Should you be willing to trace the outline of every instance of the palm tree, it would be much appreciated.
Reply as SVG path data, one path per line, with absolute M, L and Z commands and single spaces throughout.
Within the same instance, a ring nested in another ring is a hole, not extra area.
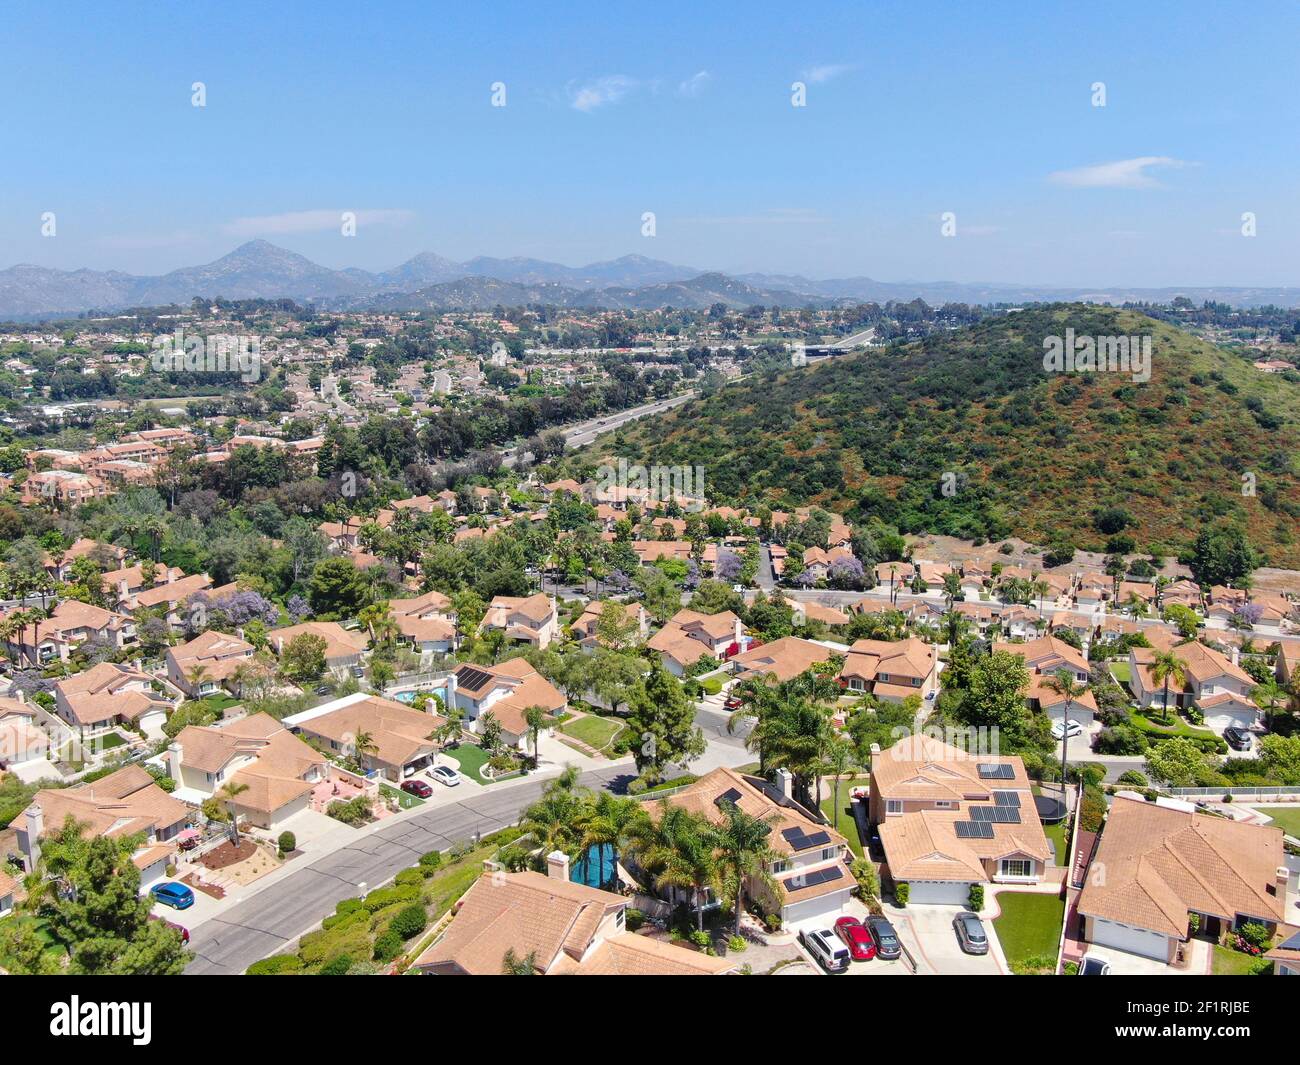
M 240 840 L 237 823 L 237 814 L 234 801 L 236 797 L 249 789 L 249 785 L 238 782 L 233 779 L 225 784 L 218 793 L 226 802 L 231 821 L 231 841 L 234 847 L 238 848 Z
M 560 776 L 549 782 L 538 800 L 526 808 L 519 826 L 534 837 L 544 855 L 558 849 L 566 853 L 575 852 L 580 841 L 578 826 L 583 817 L 583 795 L 577 787 L 577 769 L 569 765 Z
M 1063 697 L 1065 701 L 1064 722 L 1062 744 L 1062 802 L 1066 802 L 1068 767 L 1068 747 L 1070 714 L 1074 700 L 1080 698 L 1087 690 L 1087 686 L 1075 679 L 1068 669 L 1062 668 L 1053 675 L 1045 678 L 1043 682 L 1045 687 Z
M 1051 587 L 1047 581 L 1042 578 L 1040 574 L 1035 574 L 1031 586 L 1032 593 L 1039 599 L 1039 614 L 1042 615 L 1044 604 L 1044 597 Z
M 839 800 L 841 777 L 851 771 L 856 763 L 856 750 L 850 741 L 841 736 L 836 736 L 831 742 L 826 752 L 822 767 L 823 771 L 832 776 L 833 786 L 833 810 L 832 825 L 837 822 L 841 809 Z
M 522 958 L 517 955 L 513 948 L 508 948 L 503 958 L 501 975 L 538 975 L 537 956 L 535 951 L 531 952 Z
M 355 733 L 352 743 L 353 753 L 359 765 L 363 755 L 375 753 L 378 749 L 371 733 L 363 730 Z
M 540 731 L 546 724 L 548 716 L 546 712 L 541 706 L 531 705 L 524 709 L 524 719 L 531 735 L 534 763 L 539 762 L 539 737 Z
M 735 934 L 740 934 L 746 883 L 752 881 L 765 885 L 775 896 L 780 897 L 781 890 L 768 867 L 779 857 L 768 841 L 775 818 L 761 819 L 742 811 L 733 802 L 724 802 L 719 805 L 725 820 L 710 833 L 710 841 L 716 851 L 721 883 L 735 901 Z
M 1156 650 L 1150 670 L 1153 681 L 1158 684 L 1163 684 L 1163 721 L 1168 724 L 1169 708 L 1169 688 L 1171 680 L 1181 690 L 1186 678 L 1186 662 L 1172 650 Z
M 961 577 L 954 571 L 950 571 L 945 573 L 942 580 L 943 588 L 948 609 L 951 610 L 953 603 L 961 593 Z
M 687 889 L 691 892 L 698 930 L 704 931 L 704 912 L 708 888 L 720 882 L 718 859 L 709 832 L 687 832 L 676 838 L 674 847 L 666 853 L 656 879 L 657 886 Z
M 445 721 L 435 729 L 431 737 L 444 746 L 454 743 L 459 739 L 462 731 L 462 721 L 463 711 L 457 708 L 450 707 L 446 709 Z
M 615 858 L 636 839 L 643 837 L 645 824 L 649 819 L 643 804 L 635 798 L 615 796 L 602 790 L 587 798 L 579 814 L 580 852 L 586 856 L 593 847 L 599 851 L 607 846 L 613 849 Z

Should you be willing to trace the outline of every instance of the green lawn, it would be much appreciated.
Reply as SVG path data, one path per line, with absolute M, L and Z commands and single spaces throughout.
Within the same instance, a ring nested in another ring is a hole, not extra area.
M 1111 673 L 1122 686 L 1127 686 L 1131 679 L 1131 671 L 1130 664 L 1126 661 L 1121 661 L 1110 662 L 1109 668 Z
M 870 777 L 860 777 L 840 782 L 840 810 L 834 810 L 834 798 L 830 782 L 824 780 L 822 785 L 824 796 L 820 811 L 830 820 L 837 831 L 847 839 L 855 855 L 859 857 L 863 856 L 863 848 L 860 840 L 856 822 L 852 815 L 849 794 L 852 787 L 869 785 Z
M 487 784 L 491 782 L 481 776 L 480 771 L 490 758 L 487 752 L 482 748 L 474 744 L 462 743 L 453 750 L 444 750 L 442 753 L 457 763 L 462 773 L 471 779 L 481 784 Z
M 1178 715 L 1176 708 L 1171 706 L 1168 719 L 1169 724 L 1164 724 L 1164 710 L 1156 706 L 1148 712 L 1133 710 L 1130 715 L 1135 726 L 1151 735 L 1170 737 L 1184 737 L 1205 739 L 1214 737 L 1213 731 L 1207 728 L 1194 728 Z
M 1054 845 L 1058 865 L 1064 865 L 1068 858 L 1066 827 L 1066 822 L 1062 821 L 1054 825 L 1044 825 L 1043 829 L 1046 836 Z
M 99 738 L 101 749 L 106 750 L 126 745 L 127 741 L 120 733 L 113 731 L 105 734 Z
M 1271 824 L 1281 828 L 1288 835 L 1300 840 L 1300 807 L 1255 807 L 1258 811 L 1272 818 Z
M 1213 944 L 1212 975 L 1249 975 L 1249 970 L 1257 959 L 1251 955 L 1217 944 Z
M 425 801 L 414 795 L 386 784 L 380 784 L 381 795 L 386 798 L 396 798 L 401 809 L 405 810 L 423 805 Z
M 559 728 L 561 732 L 574 738 L 594 749 L 601 750 L 608 746 L 622 730 L 624 726 L 621 720 L 588 715 L 566 723 Z
M 1040 957 L 1055 958 L 1064 916 L 1064 901 L 1055 895 L 1025 892 L 1000 892 L 997 898 L 1002 912 L 993 924 L 1009 965 L 1013 967 L 1030 959 Z

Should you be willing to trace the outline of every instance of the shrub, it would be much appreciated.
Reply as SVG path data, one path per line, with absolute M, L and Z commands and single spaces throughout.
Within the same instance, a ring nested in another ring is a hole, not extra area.
M 628 930 L 634 932 L 644 925 L 646 918 L 644 912 L 636 908 L 628 907 L 625 912 L 625 923 Z
M 327 930 L 323 929 L 303 936 L 299 944 L 299 954 L 306 965 L 319 965 L 332 958 L 345 953 L 351 956 L 365 956 L 370 946 L 370 933 L 367 920 L 354 920 Z
M 712 943 L 712 937 L 707 931 L 699 930 L 692 930 L 689 934 L 689 940 L 696 946 L 700 948 L 706 948 Z
M 985 893 L 983 884 L 976 883 L 972 883 L 969 890 L 968 903 L 969 909 L 977 913 L 983 910 Z
M 1064 975 L 1078 975 L 1078 963 L 1073 961 L 1066 961 L 1063 966 L 1063 971 Z
M 878 897 L 880 888 L 878 874 L 874 863 L 864 858 L 854 860 L 851 866 L 851 872 L 857 882 L 859 894 L 862 899 L 866 900 Z
M 1273 971 L 1273 962 L 1266 958 L 1260 957 L 1251 964 L 1248 970 L 1248 975 L 1271 975 Z
M 435 850 L 422 854 L 419 860 L 419 865 L 426 868 L 433 869 L 439 868 L 442 863 L 443 857 L 441 852 Z
M 422 884 L 424 877 L 420 869 L 416 868 L 411 868 L 400 871 L 396 876 L 394 881 L 396 885 L 401 886 L 419 885 Z
M 336 914 L 344 914 L 364 908 L 364 901 L 359 897 L 350 897 L 339 901 L 336 905 Z
M 377 889 L 371 892 L 365 897 L 364 905 L 372 914 L 384 908 L 399 902 L 413 902 L 419 897 L 420 889 L 418 885 L 397 885 L 390 887 Z
M 281 975 L 297 973 L 302 969 L 302 961 L 297 955 L 283 954 L 262 959 L 250 965 L 246 971 L 246 975 Z
M 910 885 L 906 882 L 900 882 L 895 885 L 894 892 L 895 901 L 899 908 L 904 908 L 907 906 L 910 895 Z
M 739 953 L 745 951 L 748 945 L 747 941 L 742 935 L 732 935 L 728 937 L 727 944 L 729 953 Z
M 402 952 L 402 940 L 396 932 L 391 929 L 375 939 L 372 957 L 375 961 L 385 962 L 392 961 Z
M 1249 947 L 1253 948 L 1252 953 L 1262 950 L 1268 945 L 1272 937 L 1267 927 L 1259 922 L 1247 921 L 1238 926 L 1236 930 L 1238 937 L 1246 943 Z
M 322 929 L 327 930 L 345 927 L 349 925 L 360 923 L 369 923 L 369 911 L 361 907 L 342 914 L 337 914 L 326 917 L 322 922 Z
M 296 838 L 293 832 L 287 831 L 283 831 L 278 838 L 278 849 L 282 854 L 291 852 L 296 849 Z
M 770 932 L 775 932 L 780 931 L 782 924 L 782 920 L 780 915 L 776 913 L 770 913 L 764 918 L 764 922 Z
M 1121 774 L 1118 780 L 1119 785 L 1124 785 L 1141 788 L 1148 786 L 1149 780 L 1142 772 L 1135 770 L 1128 770 Z
M 1107 807 L 1104 796 L 1097 787 L 1086 787 L 1083 796 L 1083 800 L 1078 823 L 1081 830 L 1095 833 L 1101 830 L 1107 811 Z
M 427 915 L 423 905 L 418 904 L 405 907 L 395 917 L 389 927 L 390 931 L 395 933 L 403 940 L 410 939 L 424 930 L 427 925 Z
M 345 954 L 336 956 L 319 969 L 319 975 L 326 976 L 342 976 L 347 974 L 353 962 L 350 956 Z

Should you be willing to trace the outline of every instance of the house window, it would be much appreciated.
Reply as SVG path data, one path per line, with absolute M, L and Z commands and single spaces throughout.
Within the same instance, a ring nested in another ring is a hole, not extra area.
M 1031 860 L 1021 859 L 1003 859 L 1000 864 L 1002 876 L 1011 877 L 1027 878 L 1032 876 L 1033 866 Z
M 886 800 L 886 814 L 897 814 L 903 812 L 903 804 L 902 800 L 893 799 L 891 800 Z
M 786 859 L 781 859 L 771 863 L 771 872 L 775 874 L 780 874 L 792 868 L 792 862 Z
M 829 860 L 834 859 L 839 854 L 839 847 L 828 847 L 821 850 L 821 860 Z
M 944 800 L 937 800 L 934 804 L 934 808 L 939 809 L 952 809 L 955 805 L 953 802 Z

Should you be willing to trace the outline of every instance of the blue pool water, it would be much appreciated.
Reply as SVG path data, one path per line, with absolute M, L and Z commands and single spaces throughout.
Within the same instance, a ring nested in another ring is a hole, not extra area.
M 591 887 L 606 889 L 612 887 L 615 881 L 616 851 L 610 843 L 593 845 L 572 865 L 570 876 L 571 881 Z

